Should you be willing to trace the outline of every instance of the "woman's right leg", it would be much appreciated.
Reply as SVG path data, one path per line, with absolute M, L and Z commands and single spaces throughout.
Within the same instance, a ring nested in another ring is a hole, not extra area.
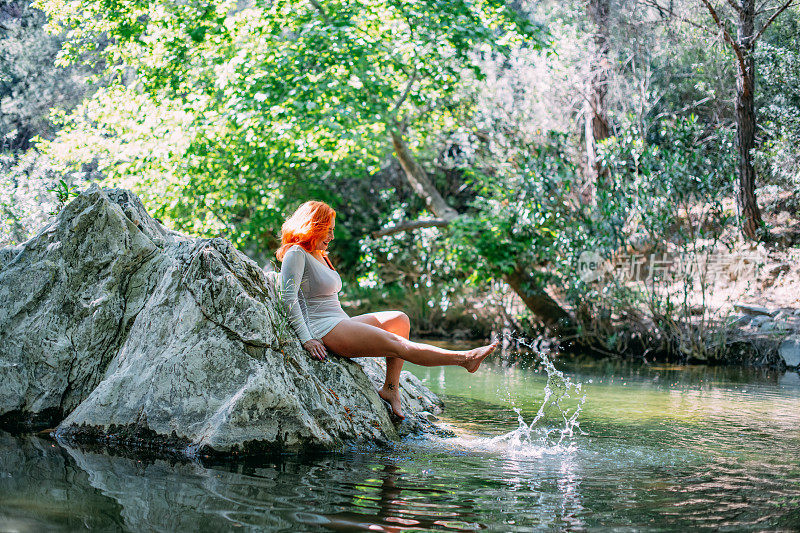
M 354 316 L 351 320 L 371 325 L 398 335 L 406 339 L 410 337 L 410 321 L 405 313 L 398 311 L 382 311 Z M 402 411 L 399 380 L 404 361 L 397 357 L 386 357 L 386 375 L 383 387 L 378 392 L 379 396 L 389 402 L 395 415 L 404 419 Z
M 345 357 L 398 357 L 406 361 L 423 366 L 459 365 L 471 372 L 475 372 L 481 363 L 497 346 L 497 342 L 492 344 L 466 351 L 453 351 L 426 344 L 411 341 L 398 335 L 368 324 L 348 319 L 340 322 L 320 340 L 334 352 Z

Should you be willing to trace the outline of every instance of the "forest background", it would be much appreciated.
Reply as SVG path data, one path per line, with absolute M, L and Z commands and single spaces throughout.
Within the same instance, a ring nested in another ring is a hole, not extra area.
M 332 257 L 344 280 L 343 302 L 351 313 L 399 307 L 410 315 L 416 334 L 482 338 L 494 331 L 555 336 L 601 353 L 657 353 L 676 360 L 726 358 L 713 339 L 725 327 L 725 306 L 711 304 L 710 256 L 741 254 L 744 247 L 793 254 L 800 242 L 800 1 L 590 0 L 583 2 L 422 1 L 94 0 L 2 0 L 0 14 L 0 246 L 24 243 L 75 193 L 93 182 L 132 189 L 167 227 L 194 235 L 227 238 L 262 266 L 271 267 L 282 221 L 302 201 L 319 198 L 338 211 Z M 615 268 L 634 257 L 649 258 L 643 279 L 621 278 Z M 655 258 L 688 258 L 700 268 L 655 270 Z M 581 270 L 587 257 L 598 258 L 608 268 L 589 277 Z

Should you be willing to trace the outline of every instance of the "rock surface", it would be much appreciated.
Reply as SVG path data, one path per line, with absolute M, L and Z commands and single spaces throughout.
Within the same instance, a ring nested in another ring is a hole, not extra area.
M 784 339 L 779 348 L 779 353 L 783 359 L 787 367 L 800 367 L 800 334 L 789 335 L 786 339 Z
M 266 273 L 224 239 L 194 239 L 166 229 L 148 215 L 138 198 L 128 191 L 92 187 L 64 208 L 51 223 L 28 242 L 0 250 L 0 423 L 38 425 L 59 423 L 56 436 L 67 439 L 98 438 L 117 443 L 175 450 L 188 455 L 238 454 L 334 448 L 349 440 L 384 441 L 399 436 L 371 380 L 382 379 L 380 363 L 372 358 L 353 360 L 334 358 L 322 363 L 307 356 L 290 327 L 274 288 L 274 274 Z M 404 408 L 408 411 L 439 411 L 441 402 L 410 374 L 403 373 Z
M 742 303 L 736 303 L 733 308 L 744 313 L 750 315 L 759 316 L 757 315 L 768 316 L 774 316 L 777 312 L 777 310 L 771 310 L 763 306 L 754 305 Z

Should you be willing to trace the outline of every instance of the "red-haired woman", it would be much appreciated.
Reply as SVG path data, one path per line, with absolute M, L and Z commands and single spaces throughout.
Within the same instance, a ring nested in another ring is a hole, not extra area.
M 310 201 L 301 205 L 282 227 L 282 244 L 275 254 L 282 263 L 281 274 L 281 294 L 289 312 L 290 321 L 304 348 L 320 361 L 327 357 L 327 349 L 346 357 L 386 356 L 386 380 L 378 395 L 390 403 L 395 414 L 402 418 L 399 391 L 399 378 L 404 360 L 423 366 L 458 365 L 474 373 L 481 363 L 496 347 L 498 342 L 468 351 L 453 351 L 409 340 L 410 323 L 406 314 L 400 311 L 386 311 L 350 317 L 343 311 L 338 299 L 338 293 L 342 286 L 341 279 L 328 258 L 327 249 L 334 236 L 335 211 L 324 202 Z

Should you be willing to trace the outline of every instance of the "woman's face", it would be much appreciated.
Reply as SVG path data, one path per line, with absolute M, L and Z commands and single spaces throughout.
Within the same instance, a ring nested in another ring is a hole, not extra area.
M 326 251 L 330 242 L 334 239 L 334 234 L 335 222 L 330 225 L 327 234 L 323 239 L 319 241 L 316 248 L 317 250 Z

